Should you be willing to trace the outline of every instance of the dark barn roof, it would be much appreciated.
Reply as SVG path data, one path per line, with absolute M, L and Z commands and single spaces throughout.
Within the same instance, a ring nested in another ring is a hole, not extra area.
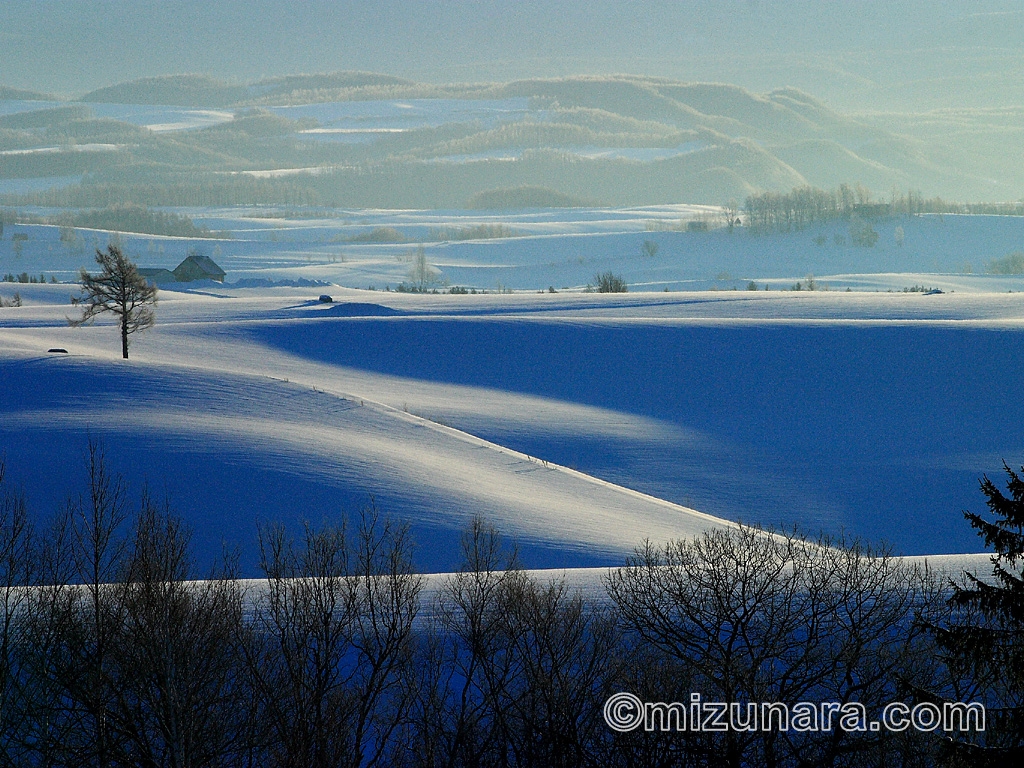
M 222 283 L 226 273 L 208 256 L 193 253 L 189 255 L 172 271 L 179 282 L 188 282 L 196 280 L 209 279 Z
M 137 268 L 138 274 L 152 284 L 158 284 L 178 282 L 174 272 L 164 268 Z

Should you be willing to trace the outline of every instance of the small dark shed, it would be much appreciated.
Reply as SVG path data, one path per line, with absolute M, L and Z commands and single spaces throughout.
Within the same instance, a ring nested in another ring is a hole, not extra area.
M 138 274 L 152 284 L 159 285 L 167 283 L 179 282 L 173 272 L 164 268 L 137 268 Z

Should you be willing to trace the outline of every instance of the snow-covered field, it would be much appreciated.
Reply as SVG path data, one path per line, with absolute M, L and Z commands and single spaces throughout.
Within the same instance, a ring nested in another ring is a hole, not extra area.
M 536 568 L 617 565 L 644 538 L 661 541 L 737 521 L 858 537 L 912 555 L 978 552 L 982 548 L 960 511 L 982 508 L 977 479 L 1023 461 L 1024 277 L 928 271 L 926 263 L 998 259 L 1024 240 L 1024 219 L 1006 217 L 923 217 L 906 221 L 898 271 L 886 266 L 886 250 L 815 245 L 814 231 L 757 238 L 744 233 L 657 231 L 660 226 L 712 215 L 697 206 L 642 209 L 538 211 L 500 217 L 484 212 L 352 211 L 329 220 L 206 209 L 191 213 L 211 228 L 231 230 L 233 239 L 203 241 L 124 235 L 121 242 L 142 266 L 174 267 L 189 247 L 200 247 L 228 270 L 228 283 L 160 291 L 156 328 L 134 337 L 130 362 L 121 361 L 115 327 L 68 328 L 72 284 L 0 284 L 0 300 L 19 292 L 23 306 L 0 308 L 0 442 L 11 482 L 23 486 L 35 513 L 44 517 L 82 488 L 86 443 L 101 439 L 113 468 L 169 502 L 192 522 L 201 561 L 238 546 L 250 568 L 258 523 L 338 520 L 371 503 L 410 524 L 419 544 L 418 565 L 444 571 L 457 565 L 459 533 L 472 515 L 482 514 L 519 543 L 525 566 Z M 387 225 L 415 240 L 439 229 L 484 224 L 510 226 L 518 237 L 427 243 L 428 261 L 451 281 L 489 291 L 475 295 L 413 294 L 382 290 L 408 279 L 410 244 L 351 243 L 346 238 Z M 56 227 L 17 224 L 0 244 L 0 271 L 70 278 L 107 234 L 79 230 L 77 245 L 61 244 Z M 584 293 L 580 287 L 605 268 L 628 277 L 629 294 Z M 778 290 L 805 278 L 810 263 L 821 291 Z M 654 256 L 640 256 L 647 239 L 660 243 Z M 760 290 L 722 290 L 751 280 Z M 27 233 L 15 254 L 11 232 Z M 903 292 L 908 288 L 940 288 L 946 293 Z
M 370 502 L 412 524 L 425 569 L 446 570 L 456 565 L 458 533 L 472 514 L 482 514 L 519 542 L 528 567 L 615 566 L 644 537 L 659 541 L 735 521 L 847 533 L 915 555 L 980 551 L 960 511 L 981 506 L 976 479 L 1024 456 L 1020 383 L 1024 374 L 1024 298 L 1015 294 L 943 294 L 728 292 L 629 294 L 414 295 L 332 288 L 334 305 L 316 303 L 317 288 L 215 289 L 161 293 L 156 327 L 134 339 L 131 361 L 120 361 L 115 327 L 68 328 L 68 285 L 18 285 L 24 306 L 0 310 L 0 436 L 12 478 L 41 515 L 81 488 L 87 439 L 102 439 L 113 468 L 169 500 L 190 519 L 203 559 L 238 545 L 250 559 L 258 521 L 318 522 L 347 516 Z
M 441 290 L 447 284 L 486 290 L 581 290 L 599 273 L 611 270 L 623 277 L 634 291 L 746 289 L 752 280 L 760 290 L 789 289 L 812 274 L 819 289 L 899 291 L 915 287 L 996 292 L 1024 290 L 1024 276 L 992 278 L 984 273 L 991 262 L 1024 249 L 1024 217 L 931 215 L 876 220 L 871 223 L 879 236 L 876 246 L 868 248 L 850 245 L 848 222 L 825 223 L 797 232 L 754 236 L 741 227 L 732 231 L 719 227 L 722 211 L 712 206 L 669 205 L 638 208 L 535 209 L 523 212 L 209 208 L 177 209 L 208 229 L 230 233 L 230 239 L 192 240 L 144 235 L 121 235 L 124 247 L 142 267 L 175 267 L 192 247 L 211 257 L 228 272 L 227 280 L 318 280 L 353 288 L 393 288 L 408 280 L 413 253 L 421 244 Z M 76 243 L 61 243 L 57 226 L 12 225 L 0 247 L 0 273 L 54 274 L 58 279 L 73 280 L 79 266 L 89 266 L 93 247 L 107 244 L 107 233 L 79 229 Z M 459 240 L 455 235 L 482 227 L 503 228 L 511 237 Z M 358 242 L 384 227 L 404 238 L 404 242 Z M 692 221 L 710 224 L 710 231 L 683 231 Z M 11 239 L 15 232 L 27 236 L 16 255 Z

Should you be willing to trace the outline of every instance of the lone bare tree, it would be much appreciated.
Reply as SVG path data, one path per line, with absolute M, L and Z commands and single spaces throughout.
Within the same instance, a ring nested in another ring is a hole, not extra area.
M 438 281 L 438 271 L 428 262 L 424 248 L 421 244 L 411 255 L 412 261 L 412 265 L 409 272 L 409 278 L 415 291 L 421 293 L 426 292 L 427 288 Z
M 97 248 L 95 261 L 102 267 L 99 274 L 91 275 L 84 268 L 79 272 L 83 295 L 71 299 L 74 305 L 85 304 L 82 317 L 76 321 L 69 318 L 69 325 L 79 326 L 89 323 L 97 315 L 103 312 L 111 312 L 118 316 L 121 333 L 123 359 L 128 359 L 129 334 L 152 327 L 155 321 L 153 307 L 157 300 L 156 295 L 157 289 L 140 276 L 134 263 L 126 257 L 118 246 L 110 244 L 105 252 Z

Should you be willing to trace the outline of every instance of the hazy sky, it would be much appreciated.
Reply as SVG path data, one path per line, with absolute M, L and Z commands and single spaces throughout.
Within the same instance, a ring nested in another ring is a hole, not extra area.
M 1020 0 L 648 0 L 644 2 L 536 0 L 295 0 L 3 0 L 0 16 L 0 84 L 70 94 L 139 77 L 195 71 L 237 81 L 290 73 L 363 69 L 427 80 L 510 79 L 525 76 L 620 72 L 725 80 L 768 78 L 781 57 L 828 56 L 841 51 L 899 51 L 953 44 L 1013 46 L 1020 41 L 1023 15 Z

